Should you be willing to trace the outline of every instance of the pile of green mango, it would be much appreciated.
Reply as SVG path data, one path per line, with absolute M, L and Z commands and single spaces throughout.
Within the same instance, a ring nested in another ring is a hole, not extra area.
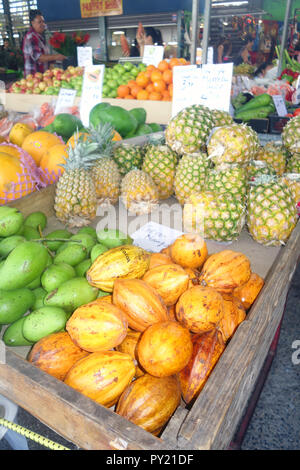
M 130 244 L 134 241 L 129 236 L 118 230 L 104 229 L 97 232 L 93 227 L 83 227 L 74 234 L 66 229 L 58 229 L 44 235 L 47 225 L 47 217 L 43 212 L 39 211 L 34 212 L 25 217 L 18 209 L 7 206 L 0 206 L 0 329 L 5 326 L 2 340 L 8 346 L 27 346 L 33 344 L 49 334 L 65 330 L 66 322 L 75 309 L 100 297 L 108 294 L 90 285 L 86 278 L 86 272 L 98 256 L 110 249 L 125 244 Z

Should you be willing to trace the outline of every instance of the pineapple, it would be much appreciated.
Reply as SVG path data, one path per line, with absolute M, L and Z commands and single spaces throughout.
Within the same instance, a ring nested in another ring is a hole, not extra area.
M 211 111 L 214 123 L 214 127 L 220 127 L 225 125 L 229 125 L 233 123 L 234 122 L 232 117 L 228 112 L 219 110 L 213 110 Z
M 158 189 L 158 195 L 159 199 L 165 199 L 171 196 L 174 191 L 174 183 L 175 171 L 177 163 L 177 154 L 170 149 L 167 145 L 159 144 L 158 145 L 149 143 L 146 148 L 145 154 L 142 167 L 142 170 L 149 174 L 152 178 Z
M 68 157 L 65 164 L 61 165 L 66 169 L 57 182 L 54 207 L 57 218 L 70 227 L 79 227 L 87 225 L 96 217 L 97 201 L 94 182 L 90 170 L 98 159 L 99 155 L 97 151 L 98 144 L 85 141 L 76 135 L 74 148 L 70 145 L 68 151 Z
M 250 181 L 262 175 L 276 175 L 276 173 L 275 169 L 269 166 L 265 161 L 257 160 L 251 160 L 247 166 L 247 176 L 249 181 Z
M 186 154 L 180 159 L 176 168 L 174 183 L 174 189 L 176 197 L 182 206 L 192 193 L 201 191 L 204 187 L 205 182 L 209 166 L 210 166 L 206 153 L 194 153 L 192 154 Z
M 287 148 L 289 152 L 293 153 L 297 153 L 300 154 L 300 116 L 296 116 L 296 117 L 290 119 L 287 123 L 283 129 L 282 134 L 282 139 L 283 145 Z
M 213 192 L 217 194 L 229 193 L 233 195 L 241 201 L 244 201 L 246 195 L 247 189 L 246 177 L 247 173 L 245 168 L 241 167 L 236 164 L 224 164 L 208 172 L 207 178 L 205 182 L 205 191 L 209 191 Z
M 113 140 L 114 131 L 112 127 L 108 122 L 95 127 L 91 127 L 89 130 L 89 140 L 98 144 L 99 159 L 93 167 L 92 169 L 92 173 L 94 180 L 98 204 L 102 206 L 109 204 L 113 205 L 117 203 L 120 193 L 121 175 L 118 166 L 112 157 L 113 145 L 112 138 Z
M 113 157 L 119 168 L 119 170 L 122 176 L 124 175 L 133 169 L 141 169 L 143 158 L 143 149 L 138 146 L 126 143 L 122 143 L 114 148 Z
M 292 173 L 287 173 L 282 176 L 282 180 L 289 188 L 290 189 L 294 199 L 295 205 L 298 206 L 300 202 L 300 174 Z
M 230 124 L 216 129 L 213 133 L 207 147 L 208 155 L 212 160 L 215 165 L 219 165 L 223 163 L 234 163 L 245 164 L 251 160 L 254 159 L 259 147 L 259 142 L 257 133 L 248 126 L 244 124 Z
M 121 198 L 125 206 L 129 211 L 139 215 L 150 213 L 151 211 L 155 209 L 158 203 L 158 189 L 150 175 L 141 170 L 133 169 L 125 175 L 121 183 Z
M 216 241 L 228 242 L 238 239 L 245 222 L 245 205 L 231 194 L 227 194 L 223 193 L 219 194 L 208 191 L 202 191 L 204 192 L 194 193 L 185 204 L 183 210 L 184 230 L 187 232 L 197 232 L 204 238 Z
M 267 142 L 264 146 L 260 148 L 257 154 L 256 159 L 259 161 L 263 161 L 265 162 L 276 171 L 277 175 L 280 176 L 284 173 L 286 164 L 287 153 L 283 145 L 279 142 Z
M 252 182 L 248 197 L 248 208 L 247 223 L 248 229 L 253 238 L 258 242 L 265 245 L 280 245 L 285 243 L 289 237 L 297 222 L 297 214 L 293 196 L 290 190 L 286 184 L 278 178 L 271 176 L 264 176 Z
M 300 173 L 300 154 L 292 154 L 290 158 L 288 160 L 286 166 L 286 171 L 289 173 Z
M 171 119 L 165 131 L 166 144 L 174 151 L 180 155 L 187 153 L 193 153 L 206 150 L 206 146 L 207 140 L 212 128 L 214 127 L 214 120 L 211 112 L 207 107 L 200 105 L 192 105 L 185 108 Z

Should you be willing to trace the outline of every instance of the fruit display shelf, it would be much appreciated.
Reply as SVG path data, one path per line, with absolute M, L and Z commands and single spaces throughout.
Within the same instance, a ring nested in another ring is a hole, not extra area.
M 207 242 L 209 253 L 218 252 L 226 248 L 242 252 L 249 257 L 253 271 L 265 278 L 265 284 L 259 296 L 229 343 L 192 407 L 181 403 L 160 436 L 156 437 L 110 410 L 102 406 L 29 363 L 26 359 L 29 347 L 6 347 L 1 350 L 0 363 L 0 394 L 4 395 L 61 435 L 81 448 L 89 450 L 179 450 L 183 449 L 200 450 L 228 449 L 254 390 L 274 336 L 280 324 L 284 309 L 287 293 L 295 270 L 300 249 L 300 224 L 299 222 L 284 247 L 268 247 L 256 243 L 244 228 L 238 240 L 229 245 L 215 242 Z M 15 201 L 9 205 L 19 208 L 25 216 L 35 210 L 43 211 L 48 219 L 47 232 L 63 227 L 56 217 L 53 209 L 55 186 L 51 186 Z M 172 197 L 165 202 L 170 205 L 177 201 Z M 101 218 L 97 216 L 92 225 L 96 227 Z M 135 216 L 129 216 L 128 224 L 135 221 Z M 167 225 L 162 216 L 158 223 Z M 142 138 L 138 138 L 135 143 L 140 143 Z

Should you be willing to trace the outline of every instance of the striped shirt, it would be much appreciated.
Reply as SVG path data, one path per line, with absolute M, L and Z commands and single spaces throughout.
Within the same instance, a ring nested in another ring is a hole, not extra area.
M 50 54 L 44 38 L 39 34 L 31 27 L 26 34 L 23 41 L 23 48 L 22 46 L 24 57 L 24 74 L 25 78 L 28 74 L 33 74 L 37 72 L 43 72 L 48 69 L 48 63 L 39 61 L 39 57 L 44 54 Z

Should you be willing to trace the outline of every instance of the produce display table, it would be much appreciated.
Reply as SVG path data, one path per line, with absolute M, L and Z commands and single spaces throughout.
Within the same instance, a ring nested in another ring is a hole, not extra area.
M 0 393 L 7 397 L 64 437 L 84 449 L 159 450 L 181 450 L 228 449 L 249 402 L 282 317 L 287 293 L 295 270 L 300 249 L 300 224 L 299 221 L 285 247 L 267 247 L 256 243 L 244 229 L 239 239 L 230 245 L 207 241 L 209 253 L 220 251 L 226 248 L 242 252 L 250 258 L 252 271 L 264 277 L 266 283 L 244 321 L 240 325 L 214 368 L 198 398 L 192 407 L 188 407 L 182 402 L 165 428 L 159 439 L 108 409 L 100 405 L 26 361 L 28 347 L 5 347 L 5 358 L 0 365 Z M 34 193 L 10 204 L 20 209 L 25 216 L 36 210 L 44 211 L 48 218 L 47 232 L 63 227 L 55 217 L 53 207 L 55 186 L 51 185 L 39 192 Z M 166 203 L 176 203 L 175 199 L 171 198 Z M 94 228 L 99 221 L 99 217 L 93 223 Z M 129 226 L 134 218 L 129 216 Z

